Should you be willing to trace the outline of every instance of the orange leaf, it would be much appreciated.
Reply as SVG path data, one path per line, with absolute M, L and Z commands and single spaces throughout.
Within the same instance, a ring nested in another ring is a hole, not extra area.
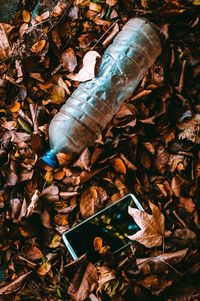
M 24 9 L 22 15 L 23 13 L 23 20 L 25 23 L 29 23 L 31 18 L 30 13 L 29 11 L 25 10 Z
M 103 244 L 103 241 L 101 237 L 95 237 L 93 241 L 93 245 L 95 250 L 98 251 L 102 248 Z
M 21 104 L 20 103 L 16 101 L 14 106 L 10 108 L 10 111 L 13 113 L 18 112 L 20 109 Z
M 46 40 L 42 39 L 44 40 L 41 40 L 36 43 L 32 46 L 31 50 L 33 53 L 37 53 L 41 51 L 45 46 L 46 44 Z
M 126 174 L 126 168 L 123 162 L 120 158 L 115 158 L 115 160 L 114 158 L 112 162 L 114 169 L 118 172 L 119 172 L 123 174 Z
M 65 172 L 61 170 L 57 172 L 54 174 L 54 179 L 58 180 L 62 180 L 64 178 L 65 174 Z
M 47 262 L 44 262 L 39 268 L 37 271 L 38 274 L 42 276 L 44 276 L 49 272 L 51 268 L 51 264 Z

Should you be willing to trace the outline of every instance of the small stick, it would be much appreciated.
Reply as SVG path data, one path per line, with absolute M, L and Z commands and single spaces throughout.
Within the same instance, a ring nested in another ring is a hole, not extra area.
M 186 228 L 187 228 L 187 226 L 185 222 L 181 219 L 175 211 L 173 211 L 174 216 L 175 216 L 180 223 Z
M 92 51 L 96 46 L 104 37 L 109 31 L 109 30 L 115 26 L 115 25 L 119 20 L 118 18 L 104 33 L 98 40 L 95 44 L 91 49 Z

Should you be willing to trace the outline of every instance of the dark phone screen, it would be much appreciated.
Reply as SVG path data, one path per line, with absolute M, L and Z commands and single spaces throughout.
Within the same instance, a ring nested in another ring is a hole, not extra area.
M 89 220 L 81 224 L 65 234 L 65 235 L 78 257 L 86 253 L 92 262 L 97 262 L 100 258 L 98 251 L 95 251 L 93 245 L 93 241 L 95 237 L 101 237 L 103 240 L 103 246 L 110 246 L 111 251 L 115 252 L 116 251 L 129 243 L 130 241 L 127 237 L 127 235 L 131 235 L 139 230 L 133 219 L 128 213 L 128 206 L 137 207 L 131 196 L 127 196 L 127 197 L 123 199 L 109 208 L 98 214 Z

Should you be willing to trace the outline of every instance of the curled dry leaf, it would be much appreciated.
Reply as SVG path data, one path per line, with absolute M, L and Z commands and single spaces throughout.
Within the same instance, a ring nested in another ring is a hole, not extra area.
M 27 213 L 26 215 L 27 217 L 31 216 L 34 212 L 37 212 L 36 209 L 39 201 L 40 193 L 38 190 L 36 190 L 31 199 L 31 203 L 29 205 L 27 209 Z
M 41 215 L 40 214 L 41 221 L 43 226 L 48 229 L 52 229 L 51 220 L 51 218 L 49 212 L 46 210 L 45 209 Z
M 95 186 L 93 186 L 88 188 L 81 194 L 80 205 L 80 211 L 83 218 L 86 218 L 92 215 L 105 206 L 103 205 L 108 197 L 106 192 L 103 188 Z
M 93 243 L 94 248 L 97 252 L 98 251 L 102 248 L 103 244 L 103 239 L 100 237 L 95 237 Z
M 43 256 L 43 255 L 39 248 L 33 245 L 31 245 L 23 247 L 22 252 L 24 257 L 31 261 L 33 261 L 41 259 Z
M 24 274 L 20 276 L 10 283 L 5 286 L 0 288 L 0 294 L 1 296 L 10 294 L 15 292 L 22 288 L 23 285 L 27 278 L 31 273 L 31 271 L 29 272 Z
M 68 78 L 75 81 L 84 82 L 90 80 L 95 77 L 95 66 L 98 58 L 100 58 L 100 55 L 95 51 L 90 51 L 86 53 L 83 59 L 83 66 L 77 74 L 70 74 L 69 73 Z
M 90 170 L 90 153 L 88 148 L 86 148 L 81 154 L 77 161 L 73 164 L 74 167 L 78 167 L 82 169 L 83 170 Z
M 153 273 L 157 271 L 163 272 L 170 269 L 171 268 L 173 269 L 175 265 L 181 261 L 186 255 L 188 250 L 188 248 L 175 252 L 169 253 L 164 253 L 158 256 L 146 258 L 142 258 L 136 259 L 136 263 L 138 267 L 138 269 L 144 273 L 145 274 L 149 274 Z
M 79 268 L 73 278 L 68 288 L 68 294 L 71 296 L 73 300 L 78 301 L 84 301 L 85 299 L 89 297 L 90 292 L 92 292 L 97 282 L 98 276 L 96 268 L 92 263 L 84 261 Z
M 55 234 L 53 237 L 53 238 L 49 246 L 51 248 L 57 248 L 60 244 L 61 240 L 61 236 L 59 234 Z
M 128 236 L 131 240 L 135 240 L 140 243 L 144 245 L 145 247 L 150 248 L 157 246 L 159 246 L 163 243 L 163 239 L 165 228 L 165 220 L 164 216 L 159 209 L 159 208 L 149 201 L 149 205 L 152 211 L 152 215 L 151 215 L 144 211 L 129 207 L 128 211 L 129 213 L 133 218 L 138 226 L 139 226 L 141 230 L 140 230 L 132 236 Z
M 23 16 L 23 20 L 25 23 L 29 23 L 31 18 L 30 12 L 26 10 L 23 10 L 22 14 Z
M 106 0 L 106 4 L 110 5 L 108 6 L 113 6 L 117 4 L 118 2 L 118 0 Z
M 123 174 L 126 174 L 126 169 L 125 165 L 122 160 L 123 159 L 117 158 L 116 158 L 112 160 L 112 164 L 114 168 L 117 172 L 119 172 Z
M 41 196 L 45 198 L 47 200 L 51 202 L 54 202 L 59 201 L 59 190 L 57 186 L 53 184 L 54 185 L 51 185 L 46 188 L 42 191 Z
M 45 276 L 51 269 L 51 264 L 47 261 L 45 262 L 41 265 L 37 271 L 38 274 L 42 276 Z
M 45 46 L 46 44 L 46 40 L 43 39 L 41 40 L 36 43 L 31 47 L 31 51 L 34 53 L 38 53 L 42 51 L 42 50 Z
M 11 54 L 12 53 L 10 45 L 5 31 L 4 28 L 0 22 L 0 60 L 3 60 L 9 57 Z
M 73 49 L 71 48 L 69 48 L 67 49 L 61 53 L 60 58 L 60 62 L 63 67 L 68 71 L 71 72 L 73 72 L 77 65 L 77 61 L 75 53 Z

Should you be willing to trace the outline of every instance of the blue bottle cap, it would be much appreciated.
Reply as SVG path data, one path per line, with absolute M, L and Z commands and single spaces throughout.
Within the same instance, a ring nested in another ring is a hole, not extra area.
M 54 168 L 58 168 L 59 167 L 59 163 L 55 153 L 52 151 L 48 151 L 43 157 L 42 155 L 42 160 L 48 165 L 49 165 Z

